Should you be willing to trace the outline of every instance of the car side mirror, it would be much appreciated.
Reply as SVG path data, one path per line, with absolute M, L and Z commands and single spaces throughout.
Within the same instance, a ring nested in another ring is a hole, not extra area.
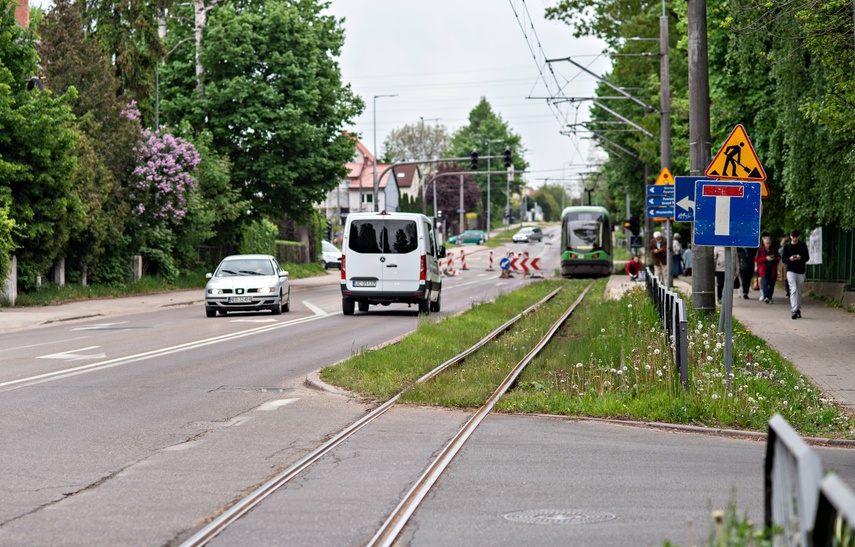
M 280 277 L 288 277 L 290 272 L 282 270 L 284 271 L 280 271 L 279 276 Z
M 214 276 L 213 275 L 212 273 L 206 273 L 206 279 L 210 279 Z
M 441 245 L 440 247 L 439 245 L 437 257 L 441 259 L 446 257 L 446 250 L 445 246 Z

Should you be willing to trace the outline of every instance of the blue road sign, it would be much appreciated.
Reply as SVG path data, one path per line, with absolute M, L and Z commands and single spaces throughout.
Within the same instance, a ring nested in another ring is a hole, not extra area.
M 510 260 L 506 257 L 505 257 L 500 260 L 499 264 L 501 269 L 504 270 L 508 270 L 510 267 Z
M 699 180 L 706 180 L 708 177 L 690 176 L 675 176 L 674 215 L 675 221 L 682 222 L 694 222 L 695 218 L 695 182 Z
M 630 236 L 630 247 L 633 248 L 639 248 L 643 245 L 641 236 Z
M 653 196 L 670 194 L 674 194 L 674 185 L 647 185 L 647 196 Z
M 647 197 L 645 203 L 647 207 L 674 207 L 674 195 L 663 195 L 661 196 L 651 196 Z
M 704 246 L 747 247 L 759 246 L 760 226 L 761 182 L 706 180 L 698 180 L 695 184 L 695 216 L 694 245 Z
M 673 207 L 648 207 L 646 210 L 647 218 L 671 218 L 673 214 Z

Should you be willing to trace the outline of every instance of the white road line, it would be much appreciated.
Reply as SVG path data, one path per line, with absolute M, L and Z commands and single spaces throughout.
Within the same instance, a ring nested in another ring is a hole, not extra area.
M 297 401 L 300 399 L 298 398 L 293 398 L 289 399 L 284 399 L 269 401 L 259 406 L 254 410 L 261 411 L 268 411 L 275 410 L 281 407 Z
M 311 322 L 328 316 L 315 316 L 254 328 L 239 332 L 182 344 L 129 356 L 76 367 L 0 383 L 0 392 L 8 391 L 22 387 L 30 386 L 119 366 L 194 349 L 205 346 L 272 331 L 298 324 Z
M 91 354 L 87 354 L 79 353 L 102 347 L 100 346 L 92 346 L 85 348 L 41 356 L 35 358 L 43 359 L 72 360 L 70 361 L 88 359 L 101 359 L 106 357 L 105 353 Z
M 12 351 L 24 349 L 28 349 L 43 346 L 51 345 L 90 338 L 90 336 L 81 336 L 68 339 L 64 339 L 53 341 L 27 345 L 9 348 L 3 351 Z
M 303 304 L 317 316 L 324 316 L 329 314 L 324 310 L 308 301 L 303 300 Z
M 82 327 L 76 327 L 69 330 L 73 331 L 79 331 L 94 330 L 111 327 L 115 325 L 119 325 L 128 323 L 128 321 L 121 321 L 123 322 L 109 323 L 105 323 L 90 325 Z
M 267 323 L 276 322 L 276 320 L 272 318 L 264 318 L 260 319 L 234 319 L 230 322 L 239 323 Z

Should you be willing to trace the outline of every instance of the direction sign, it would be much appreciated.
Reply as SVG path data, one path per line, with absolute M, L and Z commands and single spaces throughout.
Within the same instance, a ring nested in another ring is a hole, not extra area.
M 695 216 L 694 244 L 699 246 L 754 247 L 759 245 L 760 228 L 761 186 L 760 182 L 698 180 L 695 184 L 696 209 Z
M 670 219 L 673 214 L 673 207 L 648 207 L 646 210 L 646 214 L 647 218 L 660 219 Z
M 677 176 L 675 179 L 675 188 L 674 201 L 675 199 L 674 217 L 675 221 L 684 222 L 694 222 L 695 216 L 695 181 L 706 179 L 706 177 L 690 176 Z
M 647 196 L 665 195 L 674 194 L 674 185 L 646 185 L 647 192 Z
M 647 207 L 673 207 L 675 202 L 674 201 L 674 195 L 666 195 L 664 196 L 652 196 L 647 198 L 645 203 Z

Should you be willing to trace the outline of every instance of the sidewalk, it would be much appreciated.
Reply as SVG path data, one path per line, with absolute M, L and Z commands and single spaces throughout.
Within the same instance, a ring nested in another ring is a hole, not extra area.
M 86 300 L 47 306 L 31 307 L 0 308 L 0 334 L 31 329 L 60 323 L 64 324 L 96 319 L 108 319 L 112 317 L 142 313 L 164 308 L 183 306 L 198 306 L 200 317 L 204 314 L 204 288 L 113 298 Z M 292 292 L 311 287 L 339 284 L 340 276 L 338 270 L 329 270 L 326 275 L 302 279 L 294 279 L 290 282 Z

